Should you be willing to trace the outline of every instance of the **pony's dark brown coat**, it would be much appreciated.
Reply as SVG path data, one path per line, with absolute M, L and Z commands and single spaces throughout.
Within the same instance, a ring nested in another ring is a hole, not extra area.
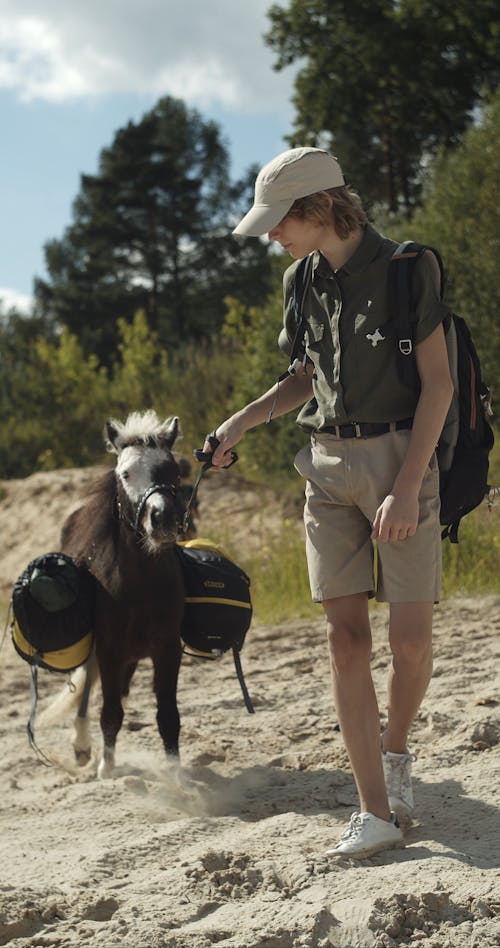
M 96 655 L 101 679 L 103 700 L 101 718 L 104 746 L 101 775 L 108 775 L 113 765 L 115 741 L 123 720 L 122 697 L 126 694 L 138 661 L 149 656 L 153 663 L 158 726 L 167 754 L 177 754 L 180 725 L 176 699 L 177 682 L 182 650 L 180 635 L 184 603 L 183 581 L 174 541 L 179 511 L 175 495 L 175 484 L 178 478 L 176 464 L 168 448 L 161 444 L 155 448 L 165 450 L 165 465 L 162 471 L 163 487 L 173 485 L 171 492 L 163 491 L 162 521 L 158 527 L 159 515 L 156 511 L 155 531 L 161 541 L 153 554 L 144 543 L 143 528 L 133 529 L 135 510 L 120 479 L 113 470 L 105 473 L 92 488 L 86 502 L 69 517 L 62 529 L 62 550 L 90 569 L 97 581 L 95 640 Z M 151 439 L 144 446 L 151 448 Z M 162 529 L 166 539 L 162 542 Z

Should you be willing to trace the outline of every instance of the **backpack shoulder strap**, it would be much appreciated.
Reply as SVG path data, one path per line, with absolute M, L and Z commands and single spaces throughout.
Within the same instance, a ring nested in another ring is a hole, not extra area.
M 313 255 L 311 254 L 306 257 L 302 258 L 295 271 L 293 286 L 293 306 L 296 322 L 296 329 L 292 345 L 290 357 L 290 364 L 288 370 L 279 378 L 279 382 L 283 380 L 289 375 L 295 372 L 294 364 L 302 353 L 305 333 L 307 324 L 303 306 L 308 288 L 312 279 L 313 259 Z
M 441 256 L 435 248 L 411 241 L 403 241 L 395 250 L 389 263 L 388 276 L 388 304 L 390 320 L 384 329 L 386 335 L 394 337 L 397 341 L 399 374 L 403 384 L 412 385 L 415 377 L 414 359 L 407 358 L 413 355 L 414 339 L 414 325 L 416 321 L 416 312 L 413 296 L 413 277 L 418 260 L 428 251 L 432 252 L 436 259 L 440 272 L 440 298 L 443 299 L 445 274 Z

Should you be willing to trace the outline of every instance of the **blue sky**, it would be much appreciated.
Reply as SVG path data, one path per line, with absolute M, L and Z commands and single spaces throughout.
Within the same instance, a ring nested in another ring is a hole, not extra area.
M 71 205 L 78 192 L 80 173 L 96 173 L 100 150 L 112 141 L 115 131 L 131 119 L 137 121 L 162 95 L 173 94 L 218 123 L 228 144 L 234 178 L 252 163 L 263 164 L 286 146 L 284 139 L 292 127 L 293 72 L 289 69 L 279 74 L 272 69 L 273 56 L 262 40 L 268 21 L 269 0 L 208 0 L 75 0 L 0 0 L 0 296 L 4 305 L 28 303 L 34 276 L 45 276 L 43 247 L 46 240 L 61 236 L 71 217 Z

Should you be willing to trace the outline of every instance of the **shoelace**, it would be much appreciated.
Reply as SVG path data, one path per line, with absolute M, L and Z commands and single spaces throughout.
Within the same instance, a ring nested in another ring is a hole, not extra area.
M 339 843 L 347 840 L 355 834 L 357 830 L 361 827 L 362 823 L 361 815 L 357 812 L 354 812 L 351 817 L 348 825 L 346 829 L 340 838 Z

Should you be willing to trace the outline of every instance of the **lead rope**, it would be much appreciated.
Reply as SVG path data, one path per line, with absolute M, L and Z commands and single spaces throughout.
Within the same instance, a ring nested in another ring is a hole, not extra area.
M 180 531 L 184 536 L 188 530 L 190 519 L 190 513 L 195 503 L 199 485 L 204 474 L 212 465 L 211 460 L 207 460 L 203 465 L 198 474 L 190 497 L 185 510 L 182 523 L 180 526 Z
M 203 476 L 212 466 L 212 455 L 220 443 L 216 435 L 215 430 L 206 437 L 213 451 L 205 453 L 200 449 L 196 449 L 193 453 L 195 458 L 198 462 L 203 462 L 197 477 L 190 497 L 186 507 L 182 523 L 180 527 L 182 534 L 186 534 L 189 524 L 190 514 L 196 499 L 199 485 Z M 228 468 L 238 460 L 237 452 L 230 451 L 230 463 L 225 465 L 224 469 Z

